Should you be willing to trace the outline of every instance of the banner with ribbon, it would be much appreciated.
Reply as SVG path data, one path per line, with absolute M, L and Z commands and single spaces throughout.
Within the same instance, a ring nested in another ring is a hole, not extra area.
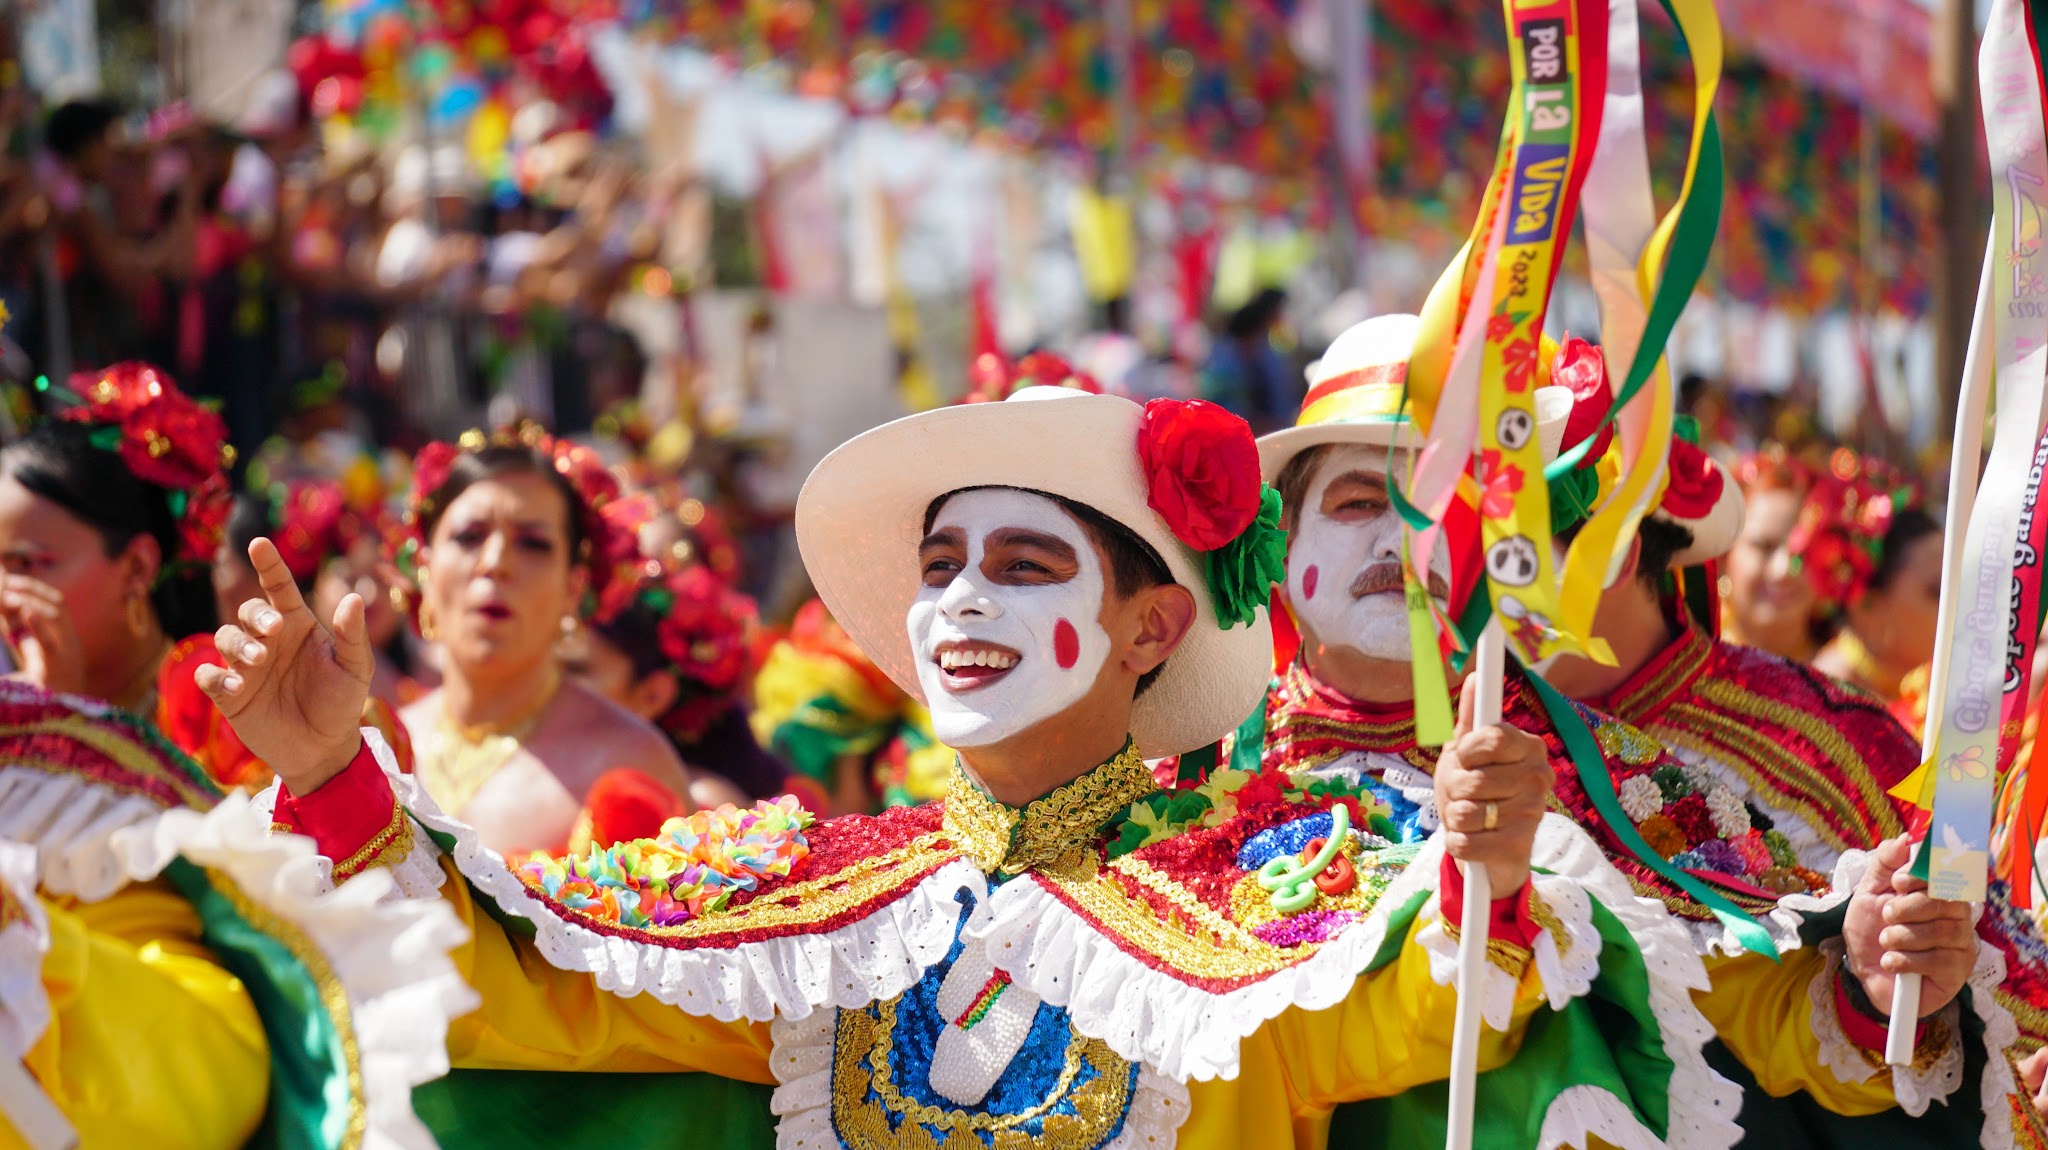
M 2042 201 L 2048 182 L 2048 134 L 2044 134 L 2042 68 L 2033 13 L 2025 0 L 1995 0 L 1978 55 L 1993 181 L 1993 253 L 2002 263 L 1991 278 L 1996 421 L 1993 441 L 1969 523 L 1948 528 L 1965 531 L 1962 556 L 1949 588 L 1955 624 L 1947 656 L 1948 676 L 1940 706 L 1941 724 L 1928 758 L 1934 767 L 1933 807 L 1927 847 L 1916 860 L 1937 899 L 1983 901 L 1986 891 L 2010 630 L 2015 550 L 2029 486 L 2012 480 L 2027 473 L 2042 431 L 2044 385 L 2048 385 L 2048 255 L 2041 246 Z

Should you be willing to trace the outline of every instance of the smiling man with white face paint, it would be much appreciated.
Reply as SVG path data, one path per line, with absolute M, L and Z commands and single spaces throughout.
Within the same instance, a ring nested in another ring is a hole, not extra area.
M 873 1148 L 926 1144 L 982 1150 L 1025 1142 L 1100 1150 L 1293 1146 L 1343 1102 L 1379 1097 L 1406 1131 L 1443 1121 L 1426 1086 L 1446 1075 L 1453 1001 L 1446 961 L 1463 881 L 1454 857 L 1487 863 L 1508 896 L 1492 928 L 1501 961 L 1481 990 L 1498 1040 L 1481 1043 L 1484 1068 L 1512 1058 L 1539 1011 L 1589 1012 L 1545 1034 L 1597 1033 L 1586 993 L 1680 1069 L 1669 1084 L 1620 1074 L 1624 1052 L 1580 1039 L 1486 1120 L 1482 1145 L 1533 1145 L 1550 1132 L 1649 1131 L 1669 1118 L 1713 1131 L 1714 1085 L 1690 1040 L 1683 970 L 1618 959 L 1631 978 L 1607 985 L 1604 958 L 1676 929 L 1636 903 L 1619 873 L 1561 865 L 1565 876 L 1528 877 L 1546 762 L 1541 742 L 1499 727 L 1464 732 L 1435 768 L 1462 817 L 1494 801 L 1512 809 L 1498 826 L 1401 847 L 1367 832 L 1379 808 L 1367 791 L 1301 789 L 1223 771 L 1192 793 L 1164 794 L 1145 756 L 1188 755 L 1223 739 L 1262 696 L 1271 666 L 1267 598 L 1284 573 L 1278 496 L 1262 485 L 1250 428 L 1213 404 L 1120 399 L 1038 387 L 1003 401 L 924 413 L 858 436 L 818 465 L 798 505 L 797 534 L 821 600 L 881 670 L 930 707 L 936 732 L 960 753 L 943 802 L 813 825 L 789 805 L 701 814 L 628 852 L 526 866 L 522 882 L 354 736 L 324 735 L 328 701 L 360 695 L 352 639 L 330 637 L 312 621 L 266 553 L 257 564 L 277 602 L 244 613 L 277 651 L 235 668 L 235 689 L 215 684 L 237 730 L 286 780 L 278 819 L 311 833 L 327 856 L 391 866 L 418 896 L 456 901 L 478 936 L 460 956 L 484 1000 L 458 1066 L 670 1070 L 781 1084 L 773 1099 L 782 1144 Z M 736 878 L 693 902 L 675 894 L 685 872 L 669 865 L 677 845 L 725 853 Z M 469 904 L 482 895 L 533 928 L 510 932 Z M 442 841 L 469 883 L 433 883 Z M 1594 923 L 1596 903 L 1629 928 L 1610 940 Z M 583 885 L 601 868 L 607 888 L 636 896 L 588 897 Z

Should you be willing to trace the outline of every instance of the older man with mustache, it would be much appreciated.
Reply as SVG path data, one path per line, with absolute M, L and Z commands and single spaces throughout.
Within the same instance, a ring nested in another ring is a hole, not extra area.
M 1890 895 L 1889 874 L 1903 859 L 1879 856 L 1884 889 L 1834 892 L 1825 877 L 1788 864 L 1771 871 L 1781 889 L 1740 881 L 1753 869 L 1728 860 L 1752 845 L 1747 809 L 1719 810 L 1702 777 L 1634 727 L 1580 706 L 1577 712 L 1599 744 L 1604 770 L 1638 828 L 1611 828 L 1598 815 L 1576 764 L 1529 681 L 1516 672 L 1505 693 L 1504 722 L 1546 740 L 1556 781 L 1547 805 L 1579 820 L 1641 895 L 1657 899 L 1685 924 L 1714 985 L 1693 995 L 1714 1027 L 1716 1066 L 1745 1085 L 1745 1146 L 1832 1146 L 1832 1130 L 1797 1121 L 1773 1122 L 1770 1100 L 1794 1096 L 1832 1115 L 1875 1115 L 1944 1094 L 1959 1045 L 1953 1029 L 1928 1026 L 1921 1066 L 1894 1072 L 1858 1057 L 1854 1073 L 1836 1073 L 1842 1056 L 1883 1035 L 1829 992 L 1842 951 L 1819 946 L 1825 936 L 1840 940 L 1842 916 L 1883 914 L 1886 930 L 1849 941 L 1848 962 L 1860 971 L 1925 970 L 1929 1012 L 1940 1011 L 1959 993 L 1975 952 L 1967 921 L 1928 907 L 1924 894 Z M 1416 441 L 1402 411 L 1406 369 L 1419 320 L 1383 315 L 1340 336 L 1317 369 L 1298 426 L 1261 438 L 1262 469 L 1282 495 L 1290 540 L 1284 598 L 1300 633 L 1299 652 L 1282 671 L 1267 700 L 1263 769 L 1371 786 L 1392 809 L 1392 838 L 1421 839 L 1480 810 L 1489 822 L 1513 810 L 1511 799 L 1479 790 L 1450 794 L 1434 785 L 1435 750 L 1417 744 L 1409 625 L 1402 581 L 1402 519 L 1391 507 L 1388 470 L 1403 466 Z M 1398 1144 L 1402 1126 L 1383 1103 L 1360 1103 L 1339 1109 L 1331 1128 L 1332 1147 Z M 1725 903 L 1762 918 L 1782 958 L 1744 952 L 1739 935 L 1699 902 L 1687 874 L 1710 883 Z M 1554 459 L 1574 406 L 1570 388 L 1545 386 L 1537 391 L 1538 434 Z M 1448 601 L 1448 555 L 1432 555 L 1428 591 Z M 1637 854 L 1618 831 L 1640 834 L 1658 857 Z M 1480 1090 L 1480 1105 L 1518 1093 L 1505 1084 Z M 1938 1122 L 1933 1144 L 1955 1144 L 1955 1123 Z

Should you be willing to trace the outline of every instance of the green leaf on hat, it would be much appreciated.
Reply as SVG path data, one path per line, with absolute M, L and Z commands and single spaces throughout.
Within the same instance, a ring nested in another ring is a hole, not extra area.
M 1256 619 L 1257 608 L 1269 604 L 1273 587 L 1285 580 L 1286 538 L 1281 526 L 1282 504 L 1278 492 L 1269 485 L 1262 485 L 1260 511 L 1252 524 L 1236 538 L 1220 548 L 1202 554 L 1204 573 L 1214 604 L 1219 627 L 1226 630 L 1242 624 L 1249 625 Z

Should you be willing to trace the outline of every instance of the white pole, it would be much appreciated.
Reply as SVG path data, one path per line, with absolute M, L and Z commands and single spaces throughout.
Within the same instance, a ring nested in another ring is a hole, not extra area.
M 1993 331 L 1988 311 L 1992 297 L 1993 251 L 1987 240 L 1960 390 L 1944 522 L 1943 589 L 1938 608 L 1935 653 L 1930 669 L 1922 743 L 1924 756 L 1933 747 L 1941 726 L 1948 673 L 1947 656 L 1954 625 L 1955 579 L 1966 526 L 1972 513 L 1979 476 L 1984 421 L 1992 382 L 1992 357 L 1988 350 Z M 1922 976 L 1910 972 L 1895 979 L 1885 1051 L 1886 1063 L 1900 1067 L 1912 1065 L 1915 1033 L 1920 1013 Z
M 0 1126 L 11 1125 L 32 1150 L 71 1150 L 79 1144 L 76 1133 L 63 1115 L 21 1063 L 0 1055 Z
M 1489 968 L 1487 949 L 1492 894 L 1490 876 L 1485 868 L 1466 866 L 1457 963 L 1457 990 L 1450 1069 L 1447 1150 L 1469 1150 L 1473 1142 L 1473 1123 L 1481 1016 L 1481 987 Z M 1475 651 L 1473 673 L 1478 681 L 1472 722 L 1475 729 L 1498 724 L 1501 720 L 1504 665 L 1504 637 L 1497 613 L 1483 630 Z

